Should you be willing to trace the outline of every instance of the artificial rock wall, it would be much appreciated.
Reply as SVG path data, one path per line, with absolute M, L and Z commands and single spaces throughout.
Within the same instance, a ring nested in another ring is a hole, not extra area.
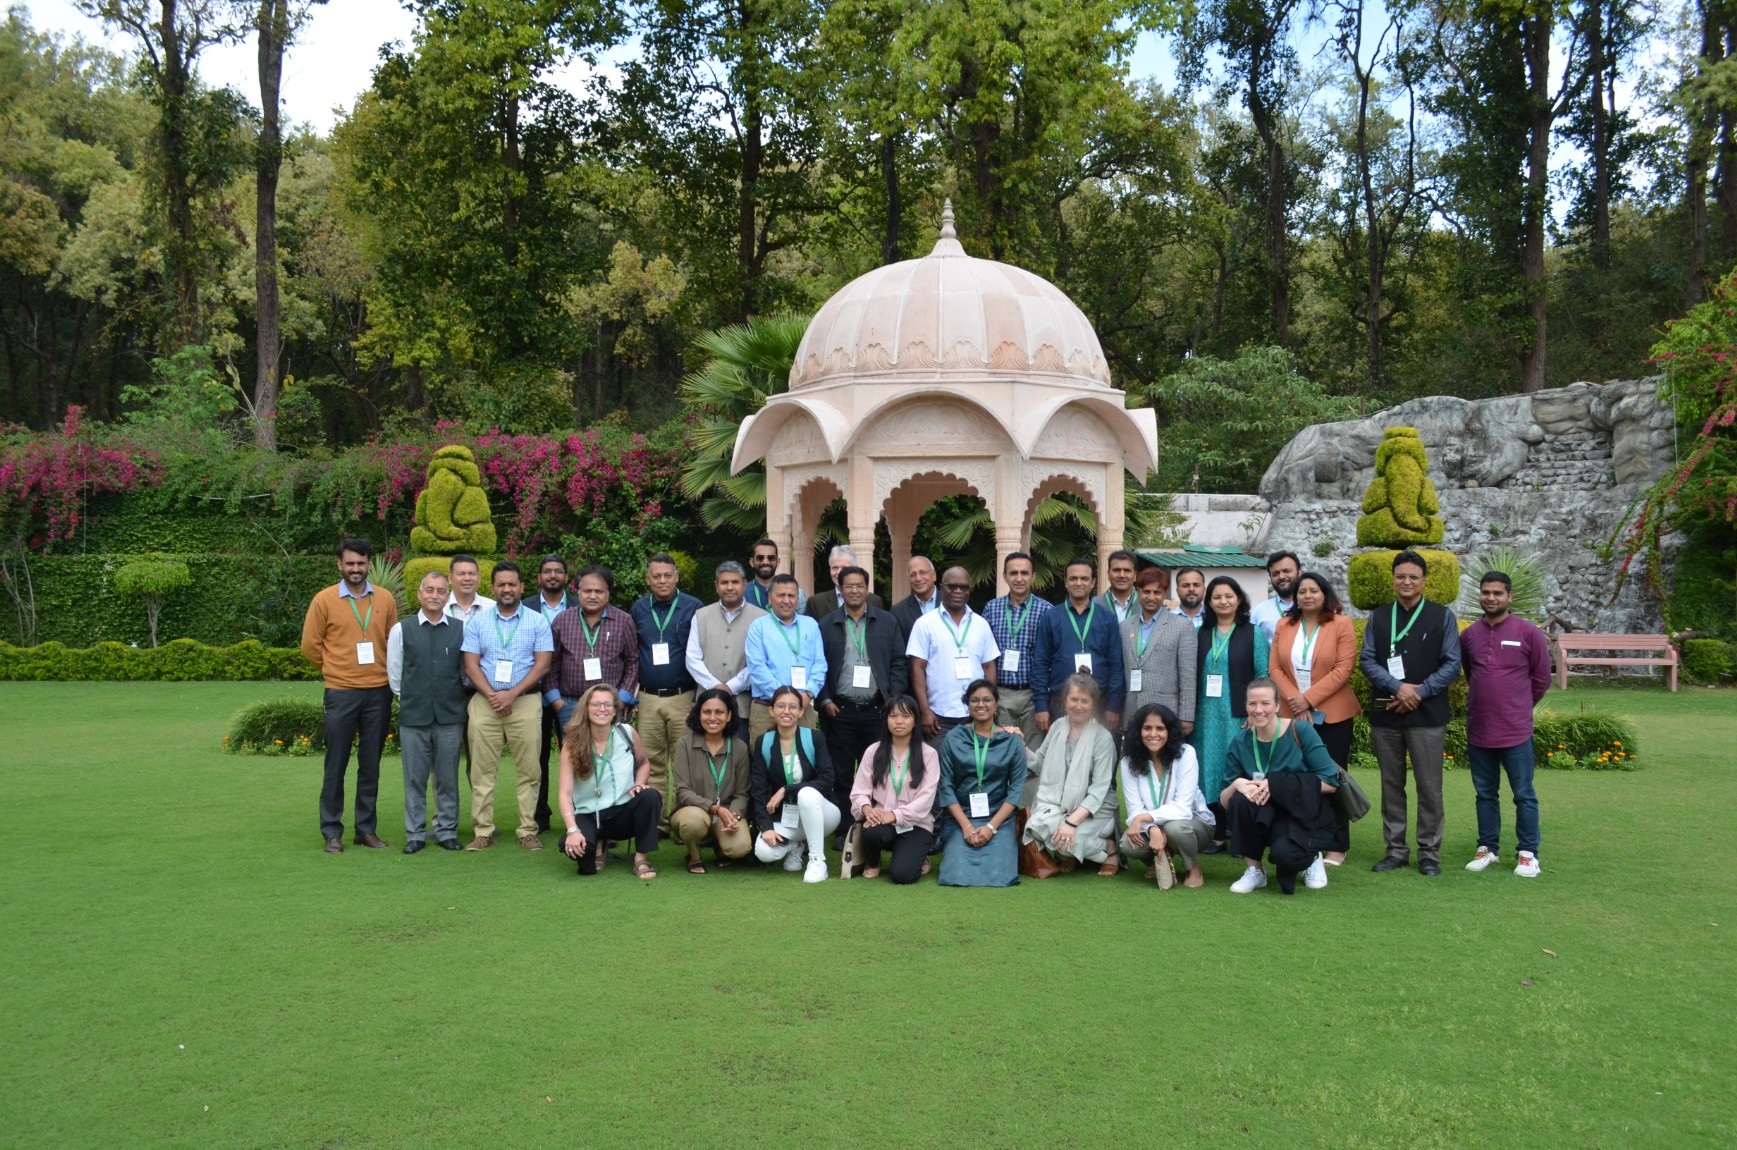
M 1458 552 L 1469 571 L 1469 558 L 1499 543 L 1541 556 L 1550 589 L 1546 611 L 1574 629 L 1613 632 L 1657 632 L 1662 626 L 1657 605 L 1634 576 L 1612 601 L 1617 561 L 1604 562 L 1598 554 L 1643 489 L 1675 461 L 1674 421 L 1670 407 L 1659 399 L 1657 378 L 1601 384 L 1580 383 L 1532 394 L 1473 401 L 1450 397 L 1419 398 L 1360 420 L 1307 427 L 1280 453 L 1263 477 L 1259 493 L 1272 508 L 1263 548 L 1293 550 L 1343 592 L 1362 496 L 1374 475 L 1374 453 L 1386 426 L 1417 426 L 1427 447 L 1446 531 L 1442 547 Z

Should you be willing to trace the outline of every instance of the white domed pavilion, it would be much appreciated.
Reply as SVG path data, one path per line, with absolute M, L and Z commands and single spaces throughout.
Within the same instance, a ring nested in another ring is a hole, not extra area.
M 764 456 L 767 474 L 768 535 L 792 561 L 799 581 L 812 588 L 812 538 L 821 513 L 837 497 L 847 502 L 850 545 L 868 566 L 877 522 L 884 514 L 892 541 L 893 600 L 905 596 L 912 535 L 922 514 L 937 499 L 968 492 L 983 499 L 995 523 L 998 560 L 1029 545 L 1032 512 L 1041 500 L 1061 490 L 1081 495 L 1096 515 L 1100 579 L 1105 578 L 1109 554 L 1124 544 L 1124 468 L 1142 481 L 1157 462 L 1156 420 L 1151 409 L 1127 409 L 1123 392 L 1113 389 L 1100 343 L 1082 311 L 1054 285 L 1018 267 L 968 256 L 956 238 L 950 203 L 944 210 L 940 239 L 928 256 L 878 268 L 855 279 L 826 302 L 808 327 L 791 372 L 788 392 L 775 396 L 740 428 L 731 468 L 738 472 Z

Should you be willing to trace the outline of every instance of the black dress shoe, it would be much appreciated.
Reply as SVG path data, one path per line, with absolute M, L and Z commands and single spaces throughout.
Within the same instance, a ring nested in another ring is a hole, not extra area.
M 414 854 L 424 849 L 426 842 L 423 840 L 408 841 L 403 848 L 403 853 L 407 855 Z
M 1432 860 L 1424 860 L 1419 863 L 1419 871 L 1421 875 L 1428 876 L 1439 876 L 1441 873 L 1441 868 L 1439 862 Z
M 1408 865 L 1406 860 L 1389 856 L 1382 859 L 1372 866 L 1372 872 L 1385 872 L 1403 868 Z
M 436 844 L 443 849 L 450 851 L 458 851 L 462 849 L 460 845 L 456 839 L 438 839 Z
M 325 838 L 324 853 L 343 853 L 344 847 L 341 838 L 333 837 Z

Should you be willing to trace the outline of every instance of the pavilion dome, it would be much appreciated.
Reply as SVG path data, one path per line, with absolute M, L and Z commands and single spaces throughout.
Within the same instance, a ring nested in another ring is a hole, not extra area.
M 1058 287 L 1024 269 L 967 255 L 956 236 L 951 204 L 944 209 L 940 238 L 928 256 L 877 268 L 851 281 L 828 300 L 811 321 L 794 360 L 788 383 L 792 391 L 829 383 L 939 383 L 963 377 L 1062 384 L 1071 388 L 1110 389 L 1110 373 L 1100 342 L 1085 315 Z

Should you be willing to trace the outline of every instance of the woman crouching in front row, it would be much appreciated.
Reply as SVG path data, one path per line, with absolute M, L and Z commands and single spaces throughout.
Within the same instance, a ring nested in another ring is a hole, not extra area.
M 1261 858 L 1263 851 L 1273 860 L 1282 893 L 1293 894 L 1297 873 L 1303 873 L 1306 886 L 1316 890 L 1328 884 L 1320 852 L 1333 842 L 1336 813 L 1330 796 L 1337 791 L 1338 768 L 1310 723 L 1280 718 L 1278 689 L 1270 678 L 1257 678 L 1248 684 L 1245 697 L 1250 727 L 1233 738 L 1227 750 L 1225 771 L 1229 781 L 1219 797 L 1227 812 L 1232 849 L 1246 860 L 1245 874 L 1230 887 L 1233 893 L 1248 893 L 1267 885 Z
M 599 682 L 581 694 L 564 733 L 560 762 L 557 807 L 567 826 L 562 841 L 563 852 L 577 861 L 578 874 L 588 876 L 598 873 L 605 839 L 617 841 L 634 840 L 633 872 L 644 881 L 658 877 L 646 856 L 658 848 L 658 820 L 662 807 L 662 794 L 648 787 L 649 761 L 633 728 L 616 722 L 616 688 Z
M 828 878 L 825 843 L 841 822 L 841 812 L 834 802 L 834 769 L 825 744 L 811 728 L 798 726 L 803 712 L 803 697 L 793 686 L 782 685 L 773 694 L 769 708 L 775 727 L 750 745 L 751 794 L 762 832 L 753 849 L 763 864 L 782 860 L 787 871 L 804 870 L 804 882 L 819 883 Z M 808 865 L 802 864 L 805 849 Z
M 1186 874 L 1183 884 L 1194 889 L 1204 884 L 1196 857 L 1213 838 L 1215 821 L 1199 786 L 1199 769 L 1194 749 L 1183 741 L 1180 721 L 1171 709 L 1158 703 L 1140 707 L 1127 726 L 1121 770 L 1122 790 L 1128 814 L 1127 827 L 1120 842 L 1125 855 L 1154 862 L 1150 874 L 1162 891 L 1176 884 L 1170 853 L 1176 853 Z

